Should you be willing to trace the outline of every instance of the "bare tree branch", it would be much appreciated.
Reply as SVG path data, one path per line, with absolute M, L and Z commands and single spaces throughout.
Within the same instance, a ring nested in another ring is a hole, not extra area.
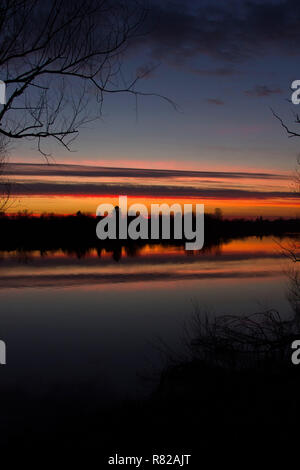
M 40 0 L 2 0 L 0 8 L 0 62 L 1 78 L 7 84 L 8 101 L 0 110 L 0 134 L 9 139 L 31 139 L 35 141 L 39 151 L 45 156 L 50 155 L 42 146 L 42 142 L 50 138 L 59 143 L 69 150 L 71 144 L 78 134 L 79 128 L 101 116 L 104 97 L 108 94 L 127 93 L 137 96 L 156 96 L 163 99 L 176 108 L 175 102 L 159 94 L 142 92 L 135 88 L 144 75 L 139 74 L 125 84 L 121 68 L 124 55 L 132 40 L 140 34 L 146 11 L 136 0 L 54 0 L 47 2 Z
M 272 108 L 271 107 L 271 111 L 275 118 L 278 119 L 281 124 L 282 127 L 284 128 L 288 135 L 288 137 L 300 137 L 300 133 L 298 133 L 289 129 L 289 128 L 284 122 L 281 117 L 276 114 Z M 300 119 L 297 113 L 295 123 L 296 123 L 300 124 Z

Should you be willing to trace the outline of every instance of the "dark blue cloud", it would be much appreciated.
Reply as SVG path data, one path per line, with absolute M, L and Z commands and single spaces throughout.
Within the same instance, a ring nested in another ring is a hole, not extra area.
M 207 98 L 206 101 L 207 102 L 210 104 L 217 105 L 224 105 L 224 101 L 220 99 L 216 98 Z
M 138 178 L 172 178 L 177 177 L 210 178 L 226 178 L 230 179 L 234 178 L 238 179 L 242 178 L 263 179 L 278 179 L 287 180 L 291 177 L 280 174 L 263 172 L 221 171 L 201 171 L 193 170 L 145 169 L 92 166 L 76 165 L 52 164 L 37 164 L 16 163 L 5 165 L 5 175 L 34 176 L 56 176 L 79 177 L 115 177 Z
M 256 85 L 253 89 L 249 90 L 245 90 L 245 92 L 244 93 L 249 96 L 258 97 L 266 97 L 275 94 L 281 94 L 282 92 L 283 91 L 279 88 L 271 88 L 266 85 Z
M 156 185 L 125 184 L 117 183 L 108 184 L 98 183 L 73 183 L 32 182 L 24 184 L 15 182 L 12 186 L 12 195 L 24 195 L 28 196 L 33 195 L 80 195 L 84 196 L 111 195 L 143 196 L 154 197 L 189 197 L 211 199 L 256 199 L 265 200 L 271 198 L 275 198 L 284 199 L 297 197 L 294 192 L 282 191 L 269 191 L 249 190 L 226 188 L 199 188 L 195 186 Z
M 192 3 L 184 1 L 170 2 L 157 2 L 153 1 L 149 10 L 146 28 L 149 33 L 141 42 L 140 37 L 138 42 L 146 45 L 151 51 L 151 55 L 157 59 L 165 59 L 175 64 L 179 64 L 196 55 L 205 55 L 228 62 L 239 62 L 250 57 L 260 56 L 269 51 L 290 55 L 299 55 L 300 25 L 300 2 L 296 0 L 268 1 L 243 0 L 222 2 L 198 0 Z

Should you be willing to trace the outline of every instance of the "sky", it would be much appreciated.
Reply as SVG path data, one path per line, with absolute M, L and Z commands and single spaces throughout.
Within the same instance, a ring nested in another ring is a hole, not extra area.
M 105 96 L 101 120 L 85 125 L 70 152 L 56 146 L 50 146 L 55 175 L 46 174 L 42 166 L 43 158 L 29 142 L 14 146 L 10 153 L 9 163 L 37 164 L 35 166 L 13 165 L 6 170 L 15 186 L 14 210 L 51 211 L 66 213 L 81 210 L 95 212 L 95 198 L 127 193 L 132 197 L 189 198 L 204 199 L 209 210 L 220 206 L 226 215 L 295 215 L 297 211 L 297 200 L 291 181 L 300 147 L 300 138 L 288 138 L 286 133 L 272 113 L 272 109 L 294 129 L 294 114 L 298 112 L 297 106 L 290 103 L 292 81 L 300 78 L 299 56 L 300 32 L 300 4 L 297 0 L 268 1 L 221 1 L 152 1 L 147 2 L 150 9 L 143 27 L 145 33 L 132 40 L 123 58 L 122 75 L 128 81 L 149 69 L 147 76 L 138 82 L 137 89 L 144 93 L 154 93 L 166 97 L 176 103 L 176 109 L 167 101 L 160 97 L 119 95 Z M 103 174 L 103 167 L 127 168 L 132 169 L 125 176 L 116 170 Z M 166 170 L 162 177 L 150 172 L 143 176 L 134 169 Z M 54 165 L 63 163 L 65 174 L 61 175 L 62 168 Z M 182 170 L 188 173 L 174 174 L 172 170 Z M 92 168 L 93 175 L 87 175 L 87 166 Z
M 163 169 L 148 169 L 105 167 L 86 165 L 49 165 L 16 163 L 7 165 L 5 175 L 12 187 L 12 196 L 9 206 L 9 212 L 16 212 L 28 210 L 36 215 L 42 213 L 74 214 L 78 211 L 94 214 L 99 204 L 108 203 L 119 206 L 118 197 L 125 194 L 128 198 L 128 205 L 137 202 L 145 204 L 151 212 L 151 204 L 173 203 L 190 204 L 204 203 L 206 212 L 211 213 L 220 207 L 226 217 L 253 217 L 260 216 L 275 217 L 279 215 L 285 217 L 295 217 L 299 215 L 299 200 L 290 180 L 290 175 L 280 172 L 218 171 L 212 170 L 208 171 Z

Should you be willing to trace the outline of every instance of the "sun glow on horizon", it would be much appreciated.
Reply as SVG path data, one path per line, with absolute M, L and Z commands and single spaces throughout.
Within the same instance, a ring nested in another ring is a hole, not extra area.
M 231 169 L 176 171 L 165 168 L 158 170 L 131 168 L 95 167 L 80 165 L 40 165 L 23 163 L 18 165 L 7 165 L 7 177 L 11 183 L 11 200 L 6 212 L 14 213 L 26 210 L 34 214 L 51 213 L 62 215 L 80 212 L 94 214 L 99 204 L 104 202 L 118 205 L 118 195 L 127 195 L 129 204 L 142 201 L 149 210 L 151 203 L 205 204 L 205 213 L 213 213 L 216 207 L 221 209 L 225 217 L 299 217 L 299 199 L 297 194 L 293 192 L 291 179 L 285 172 L 275 171 L 264 173 L 260 170 L 250 171 Z

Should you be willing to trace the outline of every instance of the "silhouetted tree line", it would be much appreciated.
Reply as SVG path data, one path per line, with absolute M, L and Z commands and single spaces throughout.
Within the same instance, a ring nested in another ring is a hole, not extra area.
M 123 246 L 128 254 L 135 255 L 139 249 L 147 244 L 158 244 L 184 246 L 185 240 L 174 239 L 173 233 L 174 219 L 171 215 L 171 236 L 169 240 L 162 239 L 161 234 L 158 240 L 133 240 L 129 239 L 125 240 L 99 240 L 96 235 L 96 226 L 99 218 L 79 212 L 75 215 L 61 216 L 51 214 L 36 216 L 24 212 L 14 215 L 0 214 L 0 251 L 25 251 L 38 250 L 43 252 L 61 249 L 70 253 L 74 252 L 79 256 L 84 256 L 89 250 L 97 249 L 100 257 L 102 249 L 113 252 L 117 260 L 121 255 Z M 206 214 L 205 219 L 205 241 L 203 250 L 209 250 L 214 246 L 218 246 L 231 240 L 251 236 L 261 237 L 270 235 L 280 237 L 288 235 L 292 236 L 299 232 L 299 219 L 282 219 L 270 220 L 260 217 L 254 220 L 238 219 L 231 220 L 218 218 L 214 215 Z

